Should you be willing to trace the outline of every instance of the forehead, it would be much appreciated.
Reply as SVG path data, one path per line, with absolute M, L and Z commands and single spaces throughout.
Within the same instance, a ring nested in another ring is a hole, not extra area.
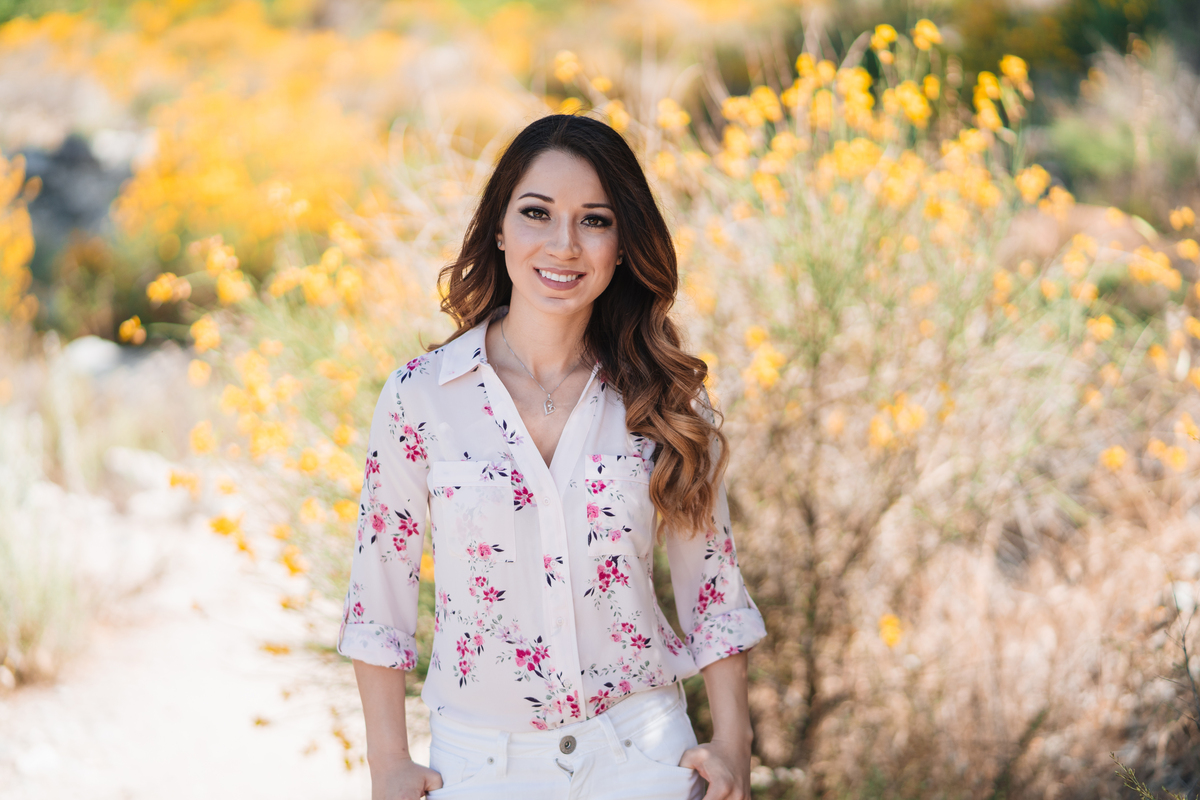
M 608 197 L 593 166 L 583 158 L 558 150 L 548 150 L 536 156 L 514 188 L 513 197 L 519 197 L 526 192 L 532 192 L 552 198 L 555 203 L 573 204 L 578 203 L 608 202 Z

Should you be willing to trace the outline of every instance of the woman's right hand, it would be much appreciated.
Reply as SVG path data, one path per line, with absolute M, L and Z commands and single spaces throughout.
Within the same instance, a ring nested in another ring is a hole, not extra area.
M 371 771 L 372 787 L 372 800 L 418 800 L 425 796 L 427 792 L 442 788 L 443 784 L 441 776 L 438 772 L 415 762 L 410 757 L 393 761 L 385 768 Z

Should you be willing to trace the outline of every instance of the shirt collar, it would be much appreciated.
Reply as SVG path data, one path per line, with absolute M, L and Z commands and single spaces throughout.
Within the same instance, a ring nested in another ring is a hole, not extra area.
M 443 352 L 443 356 L 437 384 L 443 385 L 475 369 L 478 365 L 487 363 L 485 352 L 485 336 L 488 325 L 492 320 L 498 319 L 507 313 L 508 306 L 500 306 L 488 317 L 466 332 L 441 348 Z

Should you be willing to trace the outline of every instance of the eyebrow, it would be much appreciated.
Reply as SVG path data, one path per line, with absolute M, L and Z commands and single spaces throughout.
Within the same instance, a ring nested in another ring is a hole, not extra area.
M 549 203 L 554 203 L 553 199 L 547 196 L 528 191 L 517 199 L 522 199 L 526 197 L 533 197 Z M 606 203 L 587 203 L 583 204 L 583 208 L 605 208 L 611 211 L 612 207 Z

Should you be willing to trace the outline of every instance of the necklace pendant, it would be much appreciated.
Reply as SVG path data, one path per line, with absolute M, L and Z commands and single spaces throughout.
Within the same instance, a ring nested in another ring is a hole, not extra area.
M 544 411 L 545 415 L 549 415 L 555 411 L 555 406 L 551 397 L 548 395 L 545 401 L 544 406 Z

